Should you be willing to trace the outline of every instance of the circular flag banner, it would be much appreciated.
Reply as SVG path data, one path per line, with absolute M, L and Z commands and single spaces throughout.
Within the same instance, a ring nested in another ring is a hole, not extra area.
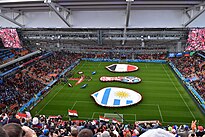
M 138 103 L 142 100 L 142 96 L 137 92 L 133 90 L 124 88 L 112 87 L 106 87 L 90 95 L 94 98 L 94 99 L 97 104 L 102 106 L 109 107 L 123 107 L 133 105 Z
M 117 81 L 124 83 L 135 84 L 141 82 L 141 79 L 137 77 L 133 76 L 124 76 L 112 77 L 102 76 L 104 77 L 100 77 L 100 81 L 104 82 L 108 82 Z
M 107 68 L 107 69 L 112 72 L 130 72 L 138 70 L 138 67 L 133 65 L 127 64 L 113 64 L 105 67 Z

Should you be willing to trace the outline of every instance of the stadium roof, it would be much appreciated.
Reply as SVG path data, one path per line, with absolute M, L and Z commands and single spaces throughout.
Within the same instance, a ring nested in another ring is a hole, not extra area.
M 139 10 L 144 9 L 142 10 L 155 9 L 168 9 L 172 10 L 176 9 L 176 10 L 189 8 L 199 4 L 204 5 L 205 3 L 203 0 L 134 0 L 136 1 L 130 0 L 102 0 L 51 0 L 5 0 L 1 0 L 0 3 L 0 8 L 8 9 L 17 10 L 28 12 L 41 11 L 46 11 L 50 10 L 49 6 L 45 3 L 49 2 L 53 2 L 58 4 L 62 6 L 67 9 L 74 10 L 124 10 L 126 7 L 127 1 L 132 1 L 132 5 L 131 9 L 134 10 Z

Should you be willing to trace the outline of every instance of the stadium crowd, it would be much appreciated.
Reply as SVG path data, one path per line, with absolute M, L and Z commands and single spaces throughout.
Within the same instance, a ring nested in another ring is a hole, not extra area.
M 18 34 L 16 30 L 17 29 L 10 29 L 4 28 L 6 29 L 0 29 L 0 38 L 1 38 L 4 45 L 6 47 L 18 48 L 22 48 L 21 45 L 20 40 L 18 36 Z
M 23 69 L 14 74 L 12 74 L 3 80 L 3 83 L 0 84 L 0 111 L 11 112 L 17 109 L 27 102 L 33 97 L 40 91 L 50 82 L 55 78 L 59 76 L 60 73 L 72 63 L 78 59 L 78 54 L 66 53 L 62 51 L 63 52 L 54 52 L 52 56 L 48 57 L 37 62 L 35 62 L 31 65 L 29 65 Z
M 184 125 L 176 126 L 178 125 L 169 126 L 171 125 L 166 126 L 162 126 L 159 122 L 151 122 L 147 121 L 143 122 L 136 122 L 133 124 L 127 124 L 108 122 L 96 120 L 87 120 L 85 121 L 81 120 L 67 121 L 63 121 L 61 116 L 53 116 L 47 117 L 43 115 L 37 116 L 32 118 L 28 112 L 26 117 L 22 117 L 13 113 L 12 115 L 7 115 L 6 113 L 2 113 L 0 118 L 0 122 L 1 126 L 0 127 L 1 137 L 204 137 L 205 135 L 205 131 L 202 126 L 196 125 L 196 121 L 192 121 L 191 125 Z M 81 133 L 87 131 L 82 136 Z M 5 135 L 3 136 L 3 131 Z M 89 132 L 89 136 L 88 135 Z
M 187 38 L 188 45 L 187 50 L 193 50 L 191 51 L 200 50 L 205 50 L 205 30 L 204 28 L 202 29 L 194 29 L 189 32 L 188 39 Z
M 205 68 L 204 70 L 205 65 L 204 61 L 201 56 L 195 55 L 191 57 L 184 57 L 172 59 L 171 60 L 182 74 L 185 78 L 185 80 L 191 83 L 191 84 L 205 101 Z

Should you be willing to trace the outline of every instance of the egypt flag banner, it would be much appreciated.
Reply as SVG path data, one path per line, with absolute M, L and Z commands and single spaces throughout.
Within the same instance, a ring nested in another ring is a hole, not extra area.
M 27 118 L 27 114 L 23 113 L 17 113 L 17 115 L 21 118 Z
M 99 116 L 99 119 L 100 121 L 109 122 L 109 118 L 103 117 L 104 116 Z
M 121 125 L 120 124 L 120 122 L 114 118 L 112 119 L 112 123 L 117 124 Z
M 68 115 L 71 116 L 78 117 L 78 114 L 76 110 L 68 110 Z
M 112 72 L 130 72 L 138 70 L 138 67 L 133 65 L 127 64 L 113 64 L 105 67 L 107 68 L 107 69 Z

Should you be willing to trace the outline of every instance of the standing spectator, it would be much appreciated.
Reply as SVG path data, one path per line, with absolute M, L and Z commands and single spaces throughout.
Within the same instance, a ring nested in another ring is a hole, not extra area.
M 1 127 L 0 128 L 0 137 L 8 137 L 8 136 L 5 130 Z
M 79 132 L 78 137 L 93 137 L 93 134 L 91 130 L 89 129 L 83 129 Z
M 19 124 L 14 123 L 10 123 L 3 126 L 3 127 L 8 135 L 10 137 L 22 137 L 26 134 L 25 133 Z

